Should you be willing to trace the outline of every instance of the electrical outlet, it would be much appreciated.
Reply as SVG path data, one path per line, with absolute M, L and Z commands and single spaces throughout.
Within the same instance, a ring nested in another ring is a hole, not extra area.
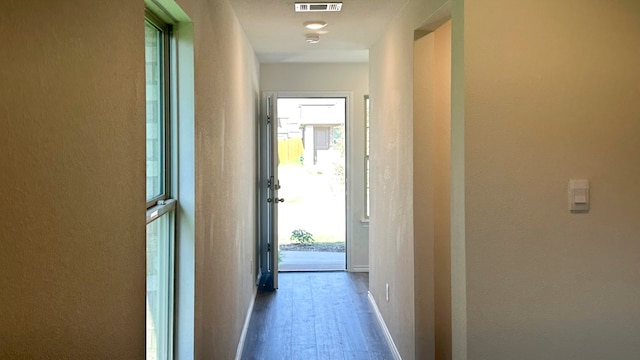
M 388 283 L 386 283 L 386 301 L 389 302 L 389 291 L 390 287 Z

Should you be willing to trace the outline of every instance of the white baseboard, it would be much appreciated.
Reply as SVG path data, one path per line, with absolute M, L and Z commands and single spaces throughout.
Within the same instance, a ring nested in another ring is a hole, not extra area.
M 395 360 L 402 360 L 402 359 L 392 337 L 380 312 L 376 302 L 371 292 L 368 292 L 368 298 L 371 305 L 372 306 L 379 324 L 383 331 L 385 338 Z
M 369 272 L 369 266 L 365 265 L 357 265 L 350 267 L 349 272 Z
M 240 360 L 241 359 L 244 348 L 246 338 L 253 310 L 255 304 L 255 300 L 257 295 L 257 291 L 254 291 L 253 295 L 251 299 L 243 327 L 240 338 L 238 344 L 235 359 Z

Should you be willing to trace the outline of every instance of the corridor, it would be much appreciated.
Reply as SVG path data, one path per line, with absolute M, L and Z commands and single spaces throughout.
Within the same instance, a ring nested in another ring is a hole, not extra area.
M 246 360 L 324 359 L 384 360 L 393 358 L 367 298 L 368 280 L 368 273 L 326 272 L 313 272 L 309 273 L 279 273 L 279 291 L 259 293 L 256 299 L 242 358 Z

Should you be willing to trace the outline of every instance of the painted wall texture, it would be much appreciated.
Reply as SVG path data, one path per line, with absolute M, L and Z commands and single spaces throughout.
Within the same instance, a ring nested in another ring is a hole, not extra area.
M 0 96 L 0 139 L 2 143 L 0 185 L 3 200 L 0 213 L 0 358 L 79 359 L 144 359 L 145 342 L 145 131 L 144 2 L 59 1 L 53 6 L 40 2 L 4 1 L 0 6 L 0 30 L 5 36 L 0 58 Z M 195 252 L 196 292 L 195 311 L 195 358 L 233 358 L 255 286 L 256 193 L 255 148 L 259 64 L 227 1 L 184 0 L 178 3 L 193 20 L 195 60 Z
M 640 107 L 637 98 L 640 93 L 640 4 L 636 1 L 569 1 L 556 2 L 491 0 L 465 3 L 464 36 L 465 72 L 466 220 L 468 359 L 578 359 L 640 359 L 640 273 L 637 268 L 640 263 L 640 191 L 637 186 L 640 181 Z M 592 207 L 588 214 L 570 214 L 567 203 L 567 183 L 572 178 L 590 179 Z
M 414 104 L 413 139 L 414 143 L 413 152 L 413 161 L 414 165 L 413 182 L 420 185 L 414 189 L 414 204 L 413 208 L 414 220 L 414 256 L 422 259 L 414 264 L 416 276 L 414 280 L 415 294 L 415 317 L 422 320 L 422 325 L 415 328 L 416 346 L 416 358 L 428 360 L 434 359 L 435 317 L 435 299 L 434 295 L 435 281 L 434 277 L 435 269 L 435 256 L 434 252 L 435 238 L 435 198 L 436 194 L 434 174 L 436 152 L 435 147 L 434 114 L 436 89 L 435 84 L 435 35 L 431 33 L 417 40 L 414 46 L 414 86 L 413 90 Z M 425 276 L 417 276 L 422 272 Z
M 414 167 L 413 182 L 420 185 L 414 187 L 414 209 L 415 307 L 416 359 L 451 359 L 451 302 L 450 205 L 450 177 L 451 73 L 451 22 L 449 21 L 415 42 L 414 51 L 414 123 L 413 135 L 414 139 L 413 156 Z
M 434 44 L 435 62 L 434 81 L 435 85 L 433 141 L 434 145 L 433 175 L 434 179 L 434 228 L 434 294 L 435 358 L 441 360 L 452 359 L 451 344 L 451 206 L 451 70 L 451 20 L 434 31 Z M 417 349 L 422 349 L 418 343 Z
M 369 289 L 375 300 L 403 359 L 415 359 L 414 323 L 415 315 L 414 309 L 413 188 L 413 160 L 412 155 L 413 137 L 412 96 L 402 96 L 412 93 L 412 65 L 413 29 L 404 25 L 402 19 L 398 18 L 391 25 L 390 29 L 370 51 L 371 141 L 370 147 L 371 185 L 370 262 Z M 389 284 L 389 303 L 385 297 L 385 285 Z
M 349 159 L 348 178 L 350 188 L 349 205 L 350 213 L 348 219 L 347 229 L 352 253 L 351 261 L 348 265 L 351 271 L 367 271 L 369 263 L 369 251 L 368 228 L 360 222 L 365 217 L 364 166 L 364 97 L 369 91 L 369 81 L 368 64 L 364 63 L 299 64 L 283 63 L 269 63 L 260 65 L 260 85 L 262 90 L 269 91 L 336 91 L 351 92 L 352 96 L 350 128 L 348 128 L 348 152 Z
M 195 205 L 196 216 L 195 221 L 195 359 L 230 359 L 235 357 L 237 346 L 250 302 L 256 291 L 255 281 L 256 275 L 255 265 L 257 228 L 256 186 L 257 180 L 256 147 L 259 83 L 259 65 L 252 49 L 228 1 L 183 0 L 178 2 L 191 18 L 194 26 L 195 82 L 195 172 L 196 176 Z
M 451 232 L 455 235 L 452 274 L 455 284 L 452 317 L 454 321 L 453 353 L 455 359 L 629 359 L 639 357 L 638 333 L 640 293 L 638 222 L 640 192 L 633 187 L 640 181 L 640 144 L 634 136 L 640 132 L 640 108 L 635 100 L 639 91 L 640 72 L 635 65 L 640 54 L 640 5 L 630 0 L 604 4 L 596 1 L 570 1 L 561 3 L 490 1 L 454 3 L 453 23 L 452 160 L 453 179 Z M 406 96 L 411 79 L 408 74 L 412 30 L 420 24 L 404 10 L 371 51 L 373 198 L 371 234 L 371 289 L 403 358 L 414 358 L 413 327 L 420 328 L 418 302 L 411 302 L 421 289 L 404 279 L 419 279 L 418 271 L 430 271 L 429 258 L 422 267 L 420 256 L 405 249 L 413 236 L 406 226 L 415 222 L 408 213 L 418 187 L 410 178 L 418 165 L 407 161 L 398 142 L 411 136 L 411 115 L 404 110 L 414 108 Z M 592 210 L 587 214 L 570 214 L 567 208 L 567 182 L 574 177 L 591 180 Z M 384 301 L 384 283 L 391 283 L 391 302 Z M 415 269 L 406 265 L 414 259 Z
M 414 31 L 443 5 L 446 1 L 410 1 L 390 24 L 386 32 L 370 51 L 371 141 L 371 175 L 370 276 L 370 290 L 383 316 L 400 354 L 403 359 L 416 359 L 416 327 L 433 327 L 433 316 L 417 320 L 415 305 L 416 290 L 414 280 L 418 278 L 433 276 L 433 257 L 414 258 L 414 192 L 416 188 L 413 181 L 414 168 L 413 149 L 415 145 L 413 135 L 413 59 Z M 388 282 L 390 289 L 389 303 L 385 299 L 385 286 Z M 418 184 L 422 192 L 424 184 Z
M 145 348 L 145 104 L 143 2 L 121 0 L 102 2 L 80 1 L 57 1 L 54 7 L 45 1 L 4 1 L 0 3 L 0 33 L 4 34 L 0 52 L 0 184 L 0 358 L 75 359 L 143 359 Z

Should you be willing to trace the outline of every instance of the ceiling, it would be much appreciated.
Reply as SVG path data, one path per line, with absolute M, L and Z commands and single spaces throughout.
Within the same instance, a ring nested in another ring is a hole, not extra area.
M 342 12 L 316 12 L 298 13 L 294 11 L 295 0 L 229 0 L 261 63 L 292 62 L 368 62 L 368 50 L 383 33 L 387 25 L 398 13 L 408 0 L 343 0 Z M 314 32 L 303 27 L 303 22 L 319 20 L 329 23 L 326 27 L 314 33 L 320 33 L 320 43 L 310 44 L 305 41 L 305 34 Z

